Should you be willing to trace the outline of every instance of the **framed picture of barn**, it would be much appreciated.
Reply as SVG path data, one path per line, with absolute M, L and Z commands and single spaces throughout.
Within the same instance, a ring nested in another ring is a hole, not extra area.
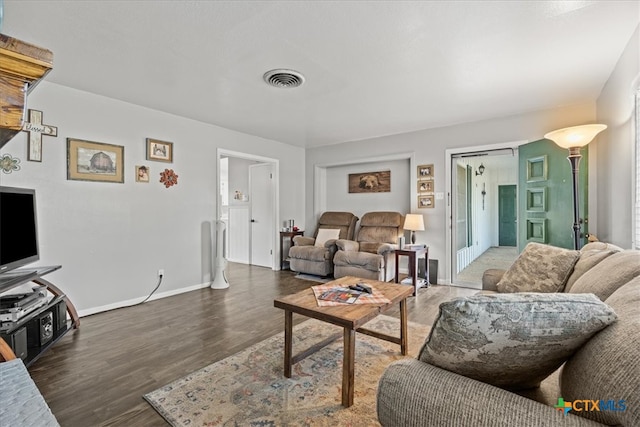
M 71 138 L 67 138 L 67 180 L 76 180 L 106 182 L 124 183 L 124 147 L 116 145 L 89 141 Z

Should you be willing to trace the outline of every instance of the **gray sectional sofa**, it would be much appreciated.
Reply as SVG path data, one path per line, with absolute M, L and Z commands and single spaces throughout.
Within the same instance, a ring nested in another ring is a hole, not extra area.
M 474 379 L 429 363 L 430 336 L 417 359 L 403 359 L 390 365 L 380 379 L 377 400 L 378 419 L 383 426 L 509 426 L 592 426 L 601 425 L 640 426 L 640 251 L 624 250 L 612 245 L 597 242 L 586 245 L 577 255 L 568 272 L 555 275 L 554 279 L 563 281 L 561 286 L 552 297 L 591 298 L 604 307 L 615 312 L 616 320 L 600 326 L 601 330 L 585 338 L 563 365 L 544 380 L 539 387 L 515 391 Z M 483 279 L 484 295 L 475 296 L 475 300 L 508 298 L 501 291 L 517 292 L 504 283 L 505 271 L 489 270 Z M 581 310 L 576 310 L 572 317 L 577 321 L 589 316 Z M 437 319 L 432 330 L 447 331 L 451 324 L 437 326 Z M 550 249 L 548 263 L 559 263 L 555 255 Z M 464 347 L 457 336 L 452 339 L 459 348 Z M 538 255 L 544 255 L 544 248 L 538 248 Z M 501 354 L 491 356 L 480 354 L 489 360 Z M 470 300 L 460 303 L 466 308 Z M 494 319 L 494 326 L 500 324 Z

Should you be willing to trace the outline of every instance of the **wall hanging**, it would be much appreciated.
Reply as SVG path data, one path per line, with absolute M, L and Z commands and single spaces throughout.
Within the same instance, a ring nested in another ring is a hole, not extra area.
M 123 171 L 124 161 L 124 147 L 116 145 L 82 140 L 71 138 L 67 138 L 67 180 L 77 180 L 120 183 L 124 183 L 124 175 Z
M 435 190 L 434 175 L 434 164 L 418 165 L 417 168 L 417 186 L 418 200 L 417 204 L 418 208 L 433 208 L 435 205 L 434 188 Z
M 149 167 L 142 165 L 140 166 L 135 166 L 135 170 L 136 182 L 149 183 L 149 175 L 150 171 Z
M 173 143 L 171 142 L 162 141 L 150 138 L 146 138 L 146 159 L 148 160 L 166 162 L 171 163 L 173 160 Z
M 390 179 L 391 171 L 378 171 L 376 172 L 369 172 L 349 174 L 348 177 L 348 193 L 366 193 L 387 192 L 391 192 Z
M 21 167 L 19 165 L 20 159 L 12 157 L 10 154 L 4 154 L 0 159 L 0 168 L 5 174 L 9 174 L 14 171 L 18 171 Z
M 28 147 L 27 154 L 28 152 L 27 160 L 29 161 L 42 162 L 42 135 L 57 137 L 57 127 L 49 125 L 43 124 L 43 112 L 41 111 L 28 109 L 29 121 L 30 122 L 24 123 L 22 130 L 28 132 Z
M 164 184 L 166 189 L 174 185 L 178 185 L 178 175 L 171 169 L 165 169 L 164 171 L 160 173 L 160 182 Z

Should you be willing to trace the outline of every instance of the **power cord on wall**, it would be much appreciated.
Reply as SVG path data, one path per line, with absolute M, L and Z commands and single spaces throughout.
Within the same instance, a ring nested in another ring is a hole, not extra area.
M 156 286 L 151 292 L 143 301 L 130 305 L 130 307 L 131 307 L 143 304 L 144 303 L 157 291 L 161 284 L 163 279 L 163 274 L 159 274 L 159 277 L 158 282 Z

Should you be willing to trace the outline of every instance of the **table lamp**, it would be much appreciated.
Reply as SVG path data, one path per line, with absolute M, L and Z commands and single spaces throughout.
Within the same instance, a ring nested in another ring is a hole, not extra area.
M 425 230 L 424 225 L 423 215 L 419 214 L 407 214 L 405 218 L 404 227 L 402 227 L 406 230 L 411 230 L 411 243 L 414 244 L 416 240 L 415 235 L 415 231 L 421 231 Z

